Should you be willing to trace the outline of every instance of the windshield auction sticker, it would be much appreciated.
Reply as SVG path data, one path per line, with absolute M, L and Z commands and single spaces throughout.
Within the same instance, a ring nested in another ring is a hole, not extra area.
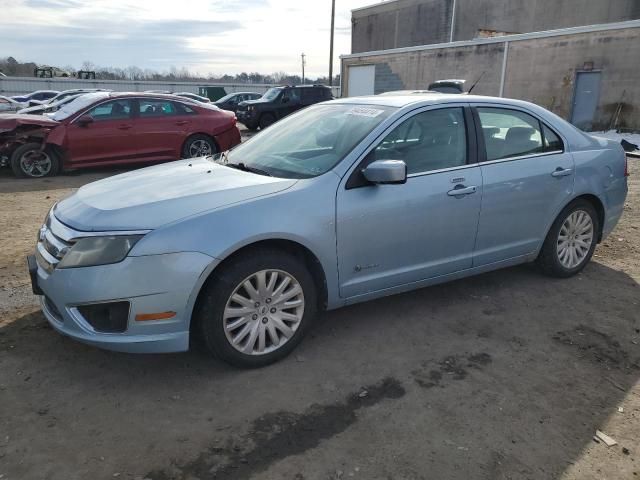
M 384 110 L 377 109 L 364 107 L 355 107 L 345 113 L 348 115 L 352 115 L 368 117 L 372 118 L 377 116 L 381 114 Z

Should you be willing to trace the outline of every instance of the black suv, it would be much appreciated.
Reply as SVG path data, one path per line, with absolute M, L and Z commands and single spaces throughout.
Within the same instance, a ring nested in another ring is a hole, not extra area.
M 251 130 L 259 128 L 263 129 L 289 114 L 300 109 L 313 104 L 333 99 L 331 89 L 323 85 L 304 85 L 302 86 L 280 86 L 269 89 L 260 99 L 241 102 L 237 108 L 236 115 L 238 120 Z

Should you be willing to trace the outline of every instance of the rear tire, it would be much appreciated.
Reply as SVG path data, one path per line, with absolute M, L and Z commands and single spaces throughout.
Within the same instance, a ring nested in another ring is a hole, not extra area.
M 274 115 L 268 113 L 264 114 L 260 117 L 260 119 L 259 124 L 261 129 L 265 129 L 269 127 L 271 125 L 276 122 L 276 119 Z
M 578 199 L 568 205 L 558 216 L 551 227 L 536 262 L 541 271 L 550 276 L 561 278 L 570 277 L 580 272 L 592 258 L 598 239 L 600 229 L 599 218 L 595 209 L 591 203 L 582 199 Z
M 42 148 L 42 144 L 37 142 L 30 142 L 15 149 L 12 154 L 10 162 L 12 170 L 15 176 L 19 178 L 40 178 L 57 175 L 60 168 L 60 160 L 54 151 L 49 147 Z
M 286 357 L 300 342 L 308 330 L 317 313 L 317 295 L 314 280 L 304 264 L 291 254 L 272 248 L 262 248 L 239 257 L 212 274 L 202 291 L 194 313 L 194 332 L 211 354 L 232 365 L 244 368 L 255 368 L 265 366 Z
M 182 150 L 182 158 L 186 159 L 210 156 L 218 153 L 218 149 L 216 143 L 210 136 L 203 134 L 194 134 L 186 140 Z

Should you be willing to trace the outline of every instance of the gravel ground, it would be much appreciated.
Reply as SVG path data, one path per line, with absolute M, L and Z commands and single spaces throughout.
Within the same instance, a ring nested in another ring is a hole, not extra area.
M 238 371 L 196 352 L 166 355 L 131 355 L 106 352 L 79 344 L 53 332 L 39 312 L 30 291 L 23 258 L 33 249 L 37 230 L 51 204 L 86 183 L 118 172 L 94 171 L 34 181 L 13 179 L 7 171 L 0 172 L 0 219 L 5 239 L 0 254 L 0 480 L 45 479 L 327 479 L 628 479 L 640 477 L 640 191 L 640 165 L 634 160 L 625 215 L 613 234 L 597 249 L 595 259 L 579 276 L 566 280 L 548 279 L 526 265 L 325 313 L 293 356 L 262 370 Z M 619 442 L 610 448 L 591 439 L 598 428 Z

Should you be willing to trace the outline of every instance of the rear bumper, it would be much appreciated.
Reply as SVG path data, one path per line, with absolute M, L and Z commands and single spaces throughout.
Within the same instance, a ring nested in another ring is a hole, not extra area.
M 157 353 L 186 351 L 189 347 L 189 330 L 191 314 L 197 291 L 205 271 L 215 259 L 204 254 L 195 252 L 184 252 L 162 255 L 154 255 L 141 257 L 128 257 L 118 264 L 68 269 L 54 269 L 50 275 L 38 265 L 34 278 L 35 286 L 42 294 L 40 301 L 43 313 L 54 329 L 59 332 L 81 342 L 109 350 L 134 353 Z M 80 312 L 78 306 L 123 301 L 130 303 L 126 330 L 121 333 L 107 333 L 96 331 Z M 136 321 L 136 315 L 157 312 L 175 312 L 175 316 L 169 319 L 149 321 Z
M 215 139 L 220 151 L 224 151 L 228 150 L 241 143 L 241 135 L 239 130 L 235 124 L 233 127 L 219 134 L 215 135 Z
M 602 240 L 604 240 L 613 230 L 619 221 L 624 211 L 624 205 L 628 191 L 628 187 L 627 178 L 623 178 L 610 186 L 606 193 L 608 206 L 605 212 L 605 219 L 602 231 Z

